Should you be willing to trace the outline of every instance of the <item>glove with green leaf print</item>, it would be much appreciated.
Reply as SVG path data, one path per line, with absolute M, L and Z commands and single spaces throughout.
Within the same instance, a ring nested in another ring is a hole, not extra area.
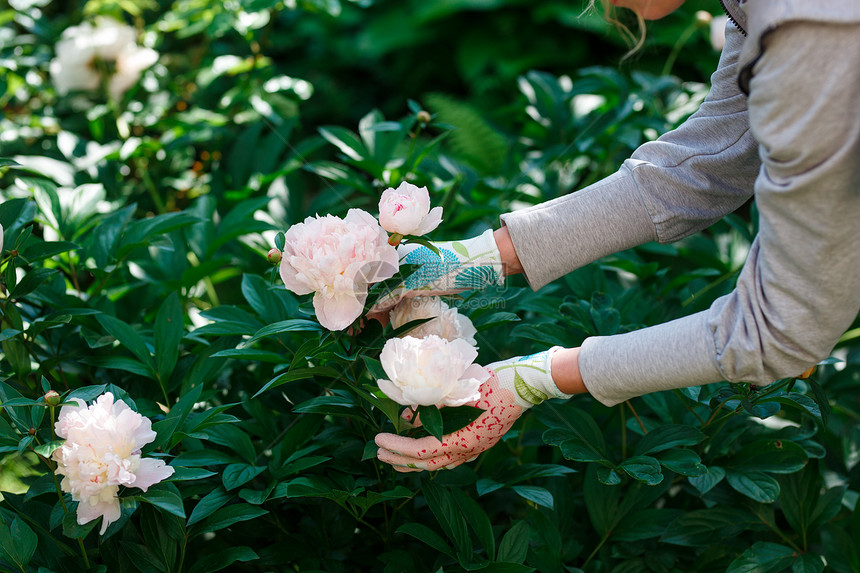
M 427 246 L 414 242 L 401 245 L 397 249 L 400 265 L 418 265 L 418 268 L 401 283 L 382 296 L 367 315 L 373 317 L 390 310 L 400 299 L 421 296 L 433 296 L 454 294 L 470 289 L 481 289 L 505 283 L 502 260 L 491 229 L 476 237 L 457 241 L 434 242 L 430 243 L 438 253 Z
M 491 377 L 480 386 L 481 397 L 470 405 L 483 409 L 484 413 L 471 423 L 458 431 L 444 436 L 442 442 L 431 436 L 416 439 L 387 433 L 377 434 L 375 441 L 379 449 L 377 453 L 378 459 L 393 466 L 398 472 L 409 472 L 427 470 L 451 469 L 465 462 L 471 461 L 498 442 L 525 410 L 550 398 L 570 398 L 568 394 L 561 392 L 553 381 L 550 368 L 552 355 L 559 347 L 528 356 L 515 358 L 490 364 L 486 368 L 492 372 Z

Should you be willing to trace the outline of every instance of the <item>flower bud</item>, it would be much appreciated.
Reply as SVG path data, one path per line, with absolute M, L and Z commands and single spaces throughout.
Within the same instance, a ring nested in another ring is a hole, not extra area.
M 420 110 L 416 115 L 417 120 L 422 123 L 428 123 L 432 120 L 430 113 L 424 110 Z
M 713 18 L 712 14 L 704 10 L 700 10 L 695 13 L 695 22 L 698 27 L 702 27 L 709 26 Z
M 399 233 L 393 233 L 389 236 L 388 243 L 388 244 L 395 247 L 399 245 L 403 238 L 403 235 Z
M 28 433 L 30 436 L 34 436 L 36 435 L 36 431 L 35 427 L 30 427 L 28 431 Z
M 18 256 L 18 254 L 19 254 L 17 249 L 11 249 L 9 253 L 12 258 L 14 258 Z
M 267 255 L 267 259 L 269 263 L 276 264 L 281 261 L 282 255 L 281 251 L 275 248 L 273 248 L 268 251 Z
M 45 402 L 50 406 L 55 407 L 61 403 L 61 398 L 59 393 L 53 390 L 49 390 L 44 396 Z

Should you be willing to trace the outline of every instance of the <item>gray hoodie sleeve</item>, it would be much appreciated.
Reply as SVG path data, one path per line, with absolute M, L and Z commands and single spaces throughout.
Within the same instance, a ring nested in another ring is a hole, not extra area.
M 705 228 L 749 199 L 760 163 L 756 151 L 756 144 L 749 130 L 746 96 L 740 93 L 736 79 L 737 61 L 743 36 L 733 25 L 728 27 L 726 44 L 717 70 L 711 78 L 712 87 L 701 108 L 681 126 L 656 140 L 642 145 L 617 173 L 584 189 L 536 206 L 503 215 L 502 224 L 507 226 L 530 287 L 536 289 L 573 270 L 609 254 L 653 240 L 668 243 Z M 552 239 L 552 249 L 545 248 Z
M 750 82 L 749 111 L 695 116 L 676 131 L 657 141 L 662 157 L 613 176 L 629 185 L 611 184 L 613 190 L 628 189 L 625 201 L 585 212 L 625 210 L 641 235 L 628 234 L 626 241 L 647 238 L 643 219 L 651 220 L 654 236 L 663 241 L 674 240 L 699 228 L 746 197 L 742 190 L 754 187 L 759 214 L 759 231 L 733 292 L 715 301 L 709 310 L 627 334 L 586 339 L 580 351 L 580 371 L 590 394 L 608 406 L 645 393 L 726 380 L 767 384 L 778 378 L 795 376 L 826 356 L 860 312 L 860 121 L 860 30 L 857 25 L 797 23 L 778 28 L 768 36 L 764 52 L 755 66 Z M 711 142 L 738 136 L 735 144 L 710 156 L 694 155 L 681 164 L 665 159 L 683 147 L 679 134 L 694 122 L 711 122 L 697 132 L 700 138 Z M 548 262 L 551 271 L 543 275 L 534 261 L 525 262 L 512 228 L 515 248 L 534 284 L 553 279 L 559 263 Z M 574 223 L 578 238 L 590 237 L 589 228 L 604 226 L 599 219 Z M 750 150 L 757 150 L 762 162 L 752 182 Z M 566 222 L 560 219 L 555 223 L 545 220 L 539 236 L 547 237 L 547 229 L 563 229 Z M 711 102 L 729 107 L 739 96 Z M 753 142 L 750 131 L 737 126 L 749 122 L 758 142 Z M 650 143 L 637 151 L 636 158 L 642 160 Z M 585 241 L 591 253 L 605 254 Z M 577 264 L 589 262 L 583 254 Z

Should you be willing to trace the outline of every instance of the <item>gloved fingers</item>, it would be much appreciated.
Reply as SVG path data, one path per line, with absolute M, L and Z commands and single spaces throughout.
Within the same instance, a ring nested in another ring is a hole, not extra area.
M 417 467 L 413 468 L 397 466 L 392 465 L 393 469 L 397 472 L 402 473 L 411 473 L 425 471 L 424 469 L 418 468 Z
M 427 460 L 446 455 L 461 455 L 477 448 L 486 449 L 498 440 L 498 436 L 476 433 L 469 426 L 457 432 L 444 436 L 441 444 L 435 437 L 429 436 L 415 439 L 388 433 L 378 434 L 375 439 L 376 445 L 397 454 L 421 460 Z
M 471 451 L 468 455 L 455 455 L 447 454 L 439 456 L 426 460 L 422 460 L 405 456 L 389 451 L 384 448 L 380 448 L 377 453 L 377 458 L 381 461 L 390 465 L 397 471 L 402 472 L 427 471 L 434 471 L 444 469 L 452 469 L 466 462 L 476 459 L 477 455 L 471 455 Z
M 381 433 L 376 436 L 375 441 L 376 445 L 380 447 L 403 456 L 419 459 L 429 459 L 446 452 L 440 451 L 445 447 L 437 439 L 431 436 L 416 439 L 388 433 Z

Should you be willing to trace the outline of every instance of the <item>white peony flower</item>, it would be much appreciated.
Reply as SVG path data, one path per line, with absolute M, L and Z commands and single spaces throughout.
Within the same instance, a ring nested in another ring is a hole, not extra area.
M 458 309 L 450 307 L 438 297 L 403 298 L 390 313 L 391 326 L 396 329 L 414 320 L 436 317 L 432 320 L 428 321 L 409 331 L 407 335 L 417 338 L 421 338 L 431 335 L 436 335 L 449 341 L 463 339 L 474 347 L 477 343 L 474 337 L 477 331 L 469 318 L 464 315 L 459 314 Z
M 403 235 L 425 235 L 437 227 L 442 221 L 442 207 L 436 207 L 431 210 L 430 205 L 429 193 L 426 187 L 418 187 L 407 182 L 402 182 L 397 189 L 389 188 L 383 192 L 379 204 L 379 217 L 380 225 L 388 232 Z
M 710 23 L 710 41 L 712 46 L 715 51 L 721 51 L 725 45 L 726 39 L 725 29 L 728 21 L 728 16 L 717 16 L 712 19 Z
M 313 301 L 317 317 L 321 324 L 330 330 L 343 330 L 360 316 L 366 300 L 368 285 L 390 278 L 397 272 L 399 263 L 396 249 L 387 243 L 388 236 L 373 216 L 360 209 L 350 209 L 344 220 L 332 215 L 309 217 L 303 222 L 292 226 L 285 234 L 285 248 L 280 264 L 280 275 L 287 289 L 299 295 L 315 293 Z
M 51 61 L 50 70 L 56 90 L 62 95 L 75 90 L 94 91 L 102 83 L 102 73 L 110 73 L 107 83 L 110 96 L 115 99 L 120 99 L 124 93 L 138 81 L 142 72 L 157 61 L 158 53 L 151 49 L 137 45 L 134 28 L 111 19 L 98 19 L 95 26 L 88 22 L 66 29 L 56 47 L 56 57 Z
M 77 510 L 77 522 L 82 525 L 103 516 L 100 534 L 104 534 L 109 525 L 120 517 L 121 509 L 117 494 L 119 486 L 134 487 L 144 490 L 174 474 L 174 469 L 160 460 L 140 458 L 141 448 L 156 438 L 149 419 L 132 410 L 121 399 L 115 402 L 112 393 L 105 393 L 88 407 L 81 399 L 74 399 L 78 406 L 62 406 L 55 428 L 56 434 L 67 441 L 53 452 L 52 459 L 58 463 L 56 473 L 63 476 L 61 487 L 63 491 L 70 492 L 74 500 L 79 502 Z
M 409 336 L 389 339 L 384 346 L 380 356 L 382 366 L 389 379 L 378 380 L 378 386 L 387 396 L 400 404 L 415 407 L 420 405 L 457 406 L 476 401 L 480 396 L 479 386 L 490 377 L 490 372 L 484 367 L 473 363 L 477 356 L 477 350 L 464 340 L 448 341 L 434 334 L 420 339 Z

